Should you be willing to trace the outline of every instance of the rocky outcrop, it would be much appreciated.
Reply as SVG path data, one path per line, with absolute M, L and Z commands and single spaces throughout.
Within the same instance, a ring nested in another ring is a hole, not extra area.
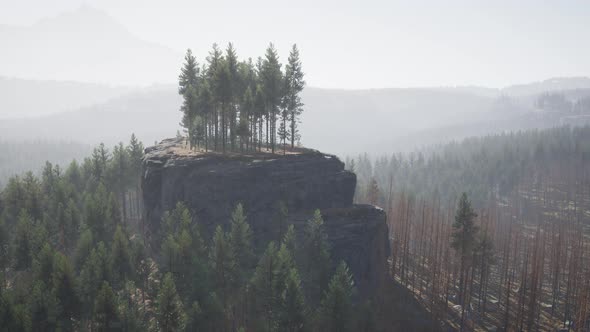
M 163 212 L 173 209 L 177 202 L 184 202 L 190 209 L 194 217 L 209 235 L 218 224 L 227 227 L 233 209 L 237 203 L 242 203 L 247 214 L 247 220 L 253 229 L 255 244 L 261 248 L 272 240 L 279 240 L 287 225 L 294 224 L 301 238 L 305 222 L 309 219 L 315 209 L 321 209 L 331 247 L 331 255 L 335 260 L 345 260 L 353 273 L 361 295 L 371 293 L 386 275 L 389 247 L 387 227 L 383 210 L 373 206 L 352 204 L 356 181 L 355 173 L 344 170 L 344 165 L 337 157 L 306 149 L 285 155 L 263 153 L 249 154 L 238 154 L 198 153 L 187 151 L 177 140 L 169 139 L 147 149 L 144 161 L 142 186 L 147 226 L 152 234 L 158 233 Z M 281 222 L 277 207 L 280 200 L 289 208 L 288 220 Z

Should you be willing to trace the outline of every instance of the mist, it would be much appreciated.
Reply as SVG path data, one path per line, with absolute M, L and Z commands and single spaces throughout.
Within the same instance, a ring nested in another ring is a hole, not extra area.
M 368 331 L 567 330 L 590 326 L 590 287 L 588 283 L 590 214 L 590 2 L 579 0 L 541 3 L 537 1 L 379 1 L 238 1 L 0 0 L 0 279 L 0 326 L 10 331 L 106 331 L 120 325 L 131 331 Z

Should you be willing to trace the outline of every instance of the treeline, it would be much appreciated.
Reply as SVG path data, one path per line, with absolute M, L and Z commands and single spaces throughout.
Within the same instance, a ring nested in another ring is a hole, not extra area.
M 346 157 L 346 168 L 356 171 L 358 182 L 356 196 L 357 201 L 370 202 L 385 207 L 392 192 L 404 192 L 413 194 L 419 197 L 431 197 L 435 192 L 445 201 L 456 199 L 465 191 L 477 207 L 485 206 L 490 198 L 508 196 L 523 179 L 533 177 L 537 182 L 551 174 L 562 177 L 568 181 L 574 181 L 575 176 L 587 176 L 590 157 L 590 126 L 570 128 L 566 126 L 549 129 L 524 131 L 469 138 L 460 141 L 434 146 L 406 154 L 395 154 L 373 158 L 366 155 L 360 155 L 354 158 Z
M 286 65 L 283 71 L 277 52 L 272 43 L 267 49 L 264 57 L 260 57 L 254 62 L 251 58 L 246 61 L 240 61 L 233 45 L 229 43 L 224 53 L 215 43 L 204 64 L 200 67 L 190 49 L 186 52 L 185 60 L 179 76 L 179 92 L 183 97 L 181 126 L 186 130 L 190 147 L 218 151 L 261 151 L 264 147 L 274 153 L 278 145 L 283 144 L 283 153 L 289 143 L 292 149 L 299 138 L 298 126 L 303 105 L 299 96 L 305 85 L 298 47 L 293 45 Z
M 261 251 L 253 246 L 252 233 L 242 206 L 236 206 L 228 229 L 217 228 L 210 238 L 204 237 L 196 217 L 181 203 L 165 214 L 160 232 L 151 235 L 149 244 L 129 193 L 137 190 L 143 147 L 133 136 L 128 145 L 119 144 L 110 151 L 103 145 L 98 146 L 90 157 L 80 164 L 74 161 L 66 169 L 47 163 L 40 178 L 29 173 L 11 178 L 0 196 L 0 331 L 321 331 L 375 331 L 375 319 L 370 304 L 359 303 L 352 276 L 344 262 L 332 262 L 321 214 L 317 210 L 301 232 L 305 235 L 297 237 L 293 226 L 287 228 L 280 242 L 271 242 Z
M 82 159 L 90 153 L 92 146 L 72 142 L 35 140 L 25 141 L 3 141 L 0 137 L 0 190 L 5 187 L 9 178 L 16 174 L 20 174 L 30 170 L 37 174 L 42 170 L 45 161 L 49 161 L 53 163 L 66 164 L 75 159 Z
M 373 165 L 368 158 L 355 159 L 354 166 L 357 170 L 362 190 L 356 194 L 359 201 L 378 204 L 387 210 L 392 248 L 392 275 L 415 294 L 437 319 L 463 329 L 496 327 L 505 330 L 547 330 L 586 326 L 590 318 L 590 287 L 587 282 L 590 271 L 589 243 L 586 237 L 590 218 L 590 127 L 576 128 L 563 127 L 470 139 L 403 157 L 382 158 Z M 464 198 L 458 193 L 463 188 L 475 201 L 468 214 Z

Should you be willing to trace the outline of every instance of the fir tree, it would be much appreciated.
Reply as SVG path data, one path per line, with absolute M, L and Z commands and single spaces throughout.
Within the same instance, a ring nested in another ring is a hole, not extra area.
M 284 289 L 281 295 L 281 312 L 279 318 L 279 326 L 281 331 L 285 331 L 294 332 L 307 330 L 307 309 L 305 304 L 303 292 L 300 279 L 296 268 L 291 268 L 285 279 Z
M 291 50 L 285 70 L 285 95 L 284 99 L 285 119 L 284 123 L 289 122 L 289 129 L 288 136 L 291 140 L 291 148 L 294 148 L 294 143 L 298 135 L 298 130 L 297 125 L 302 111 L 303 104 L 301 101 L 300 94 L 305 85 L 305 81 L 303 79 L 304 74 L 303 74 L 301 62 L 299 58 L 299 51 L 295 43 Z
M 156 314 L 159 330 L 165 332 L 172 332 L 182 330 L 185 325 L 185 314 L 179 297 L 176 288 L 172 275 L 173 274 L 167 273 L 163 278 L 161 287 L 157 297 L 157 310 Z
M 229 244 L 233 253 L 240 276 L 240 283 L 244 280 L 244 276 L 249 269 L 253 266 L 254 255 L 252 245 L 252 232 L 249 225 L 246 221 L 246 217 L 241 202 L 236 207 L 232 214 L 231 228 L 229 238 Z
M 278 268 L 277 256 L 278 252 L 274 242 L 270 242 L 266 250 L 260 260 L 256 268 L 254 275 L 252 279 L 253 303 L 254 312 L 252 317 L 257 317 L 256 321 L 258 322 L 256 329 L 266 331 L 274 331 L 277 326 L 278 309 L 277 305 L 280 294 L 276 294 L 276 288 Z
M 70 330 L 73 324 L 72 320 L 78 317 L 80 310 L 80 301 L 76 290 L 78 286 L 74 271 L 67 257 L 60 253 L 56 253 L 54 258 L 53 277 L 53 291 L 58 303 L 58 311 L 57 315 L 58 319 L 58 323 L 62 330 Z
M 110 255 L 111 269 L 113 273 L 114 281 L 120 285 L 128 278 L 133 277 L 133 269 L 128 239 L 120 226 L 117 226 L 112 243 Z
M 351 331 L 353 327 L 352 325 L 353 309 L 352 298 L 354 290 L 354 283 L 352 277 L 345 262 L 341 262 L 330 282 L 327 290 L 322 300 L 320 310 L 320 323 L 323 330 L 331 332 L 342 332 Z
M 228 238 L 224 233 L 220 225 L 218 225 L 215 231 L 210 252 L 211 271 L 213 274 L 213 279 L 217 289 L 221 294 L 221 299 L 224 309 L 227 310 L 229 306 L 229 300 L 236 276 L 236 259 Z
M 104 281 L 97 295 L 94 303 L 93 322 L 93 330 L 100 332 L 112 331 L 121 327 L 120 314 L 118 308 L 116 297 L 108 282 Z
M 329 248 L 326 235 L 324 230 L 323 221 L 320 211 L 316 210 L 312 218 L 307 223 L 305 231 L 305 239 L 302 250 L 303 257 L 305 257 L 304 266 L 304 273 L 305 287 L 312 303 L 319 303 L 322 293 L 328 282 L 329 277 L 328 272 L 330 268 L 330 259 Z

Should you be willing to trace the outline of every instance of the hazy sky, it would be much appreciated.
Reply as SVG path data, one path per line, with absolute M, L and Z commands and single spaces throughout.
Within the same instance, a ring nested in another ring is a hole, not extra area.
M 284 60 L 291 43 L 296 42 L 300 47 L 309 85 L 321 87 L 362 88 L 471 85 L 496 87 L 545 79 L 556 76 L 590 76 L 590 1 L 532 1 L 527 0 L 493 1 L 378 1 L 258 0 L 254 1 L 136 0 L 0 0 L 0 24 L 29 25 L 42 18 L 77 9 L 84 4 L 104 10 L 142 39 L 156 42 L 181 52 L 189 46 L 202 58 L 214 41 L 223 44 L 233 40 L 241 57 L 261 55 L 269 41 L 275 42 Z

